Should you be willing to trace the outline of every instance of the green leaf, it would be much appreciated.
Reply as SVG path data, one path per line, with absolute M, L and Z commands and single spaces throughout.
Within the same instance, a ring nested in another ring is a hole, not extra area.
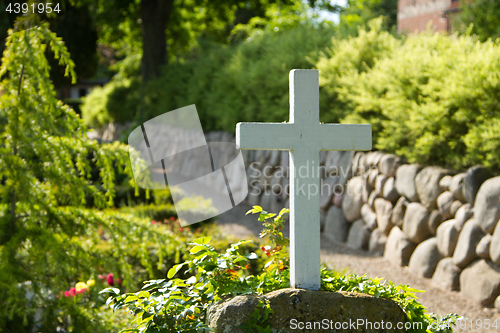
M 258 259 L 258 256 L 254 253 L 253 252 L 245 255 L 244 256 L 245 258 L 250 259 Z
M 201 245 L 196 245 L 198 246 L 194 246 L 190 251 L 191 254 L 195 254 L 201 251 L 206 249 L 205 246 Z
M 120 294 L 120 290 L 117 288 L 108 287 L 110 288 L 106 288 L 100 291 L 99 294 L 112 293 L 116 295 L 119 295 Z
M 422 293 L 426 291 L 424 290 L 420 290 L 413 288 L 412 288 L 407 285 L 404 285 L 400 286 L 400 289 L 407 292 L 417 292 Z
M 196 283 L 197 279 L 196 276 L 191 276 L 190 278 L 186 280 L 186 284 L 187 284 L 191 285 Z
M 248 211 L 247 211 L 245 215 L 258 213 L 262 211 L 262 207 L 258 206 L 253 206 L 253 208 Z
M 124 301 L 126 303 L 138 300 L 139 298 L 137 296 L 133 295 L 130 295 L 126 297 Z
M 204 286 L 206 287 L 205 292 L 207 294 L 213 293 L 214 292 L 214 288 L 211 282 L 208 283 Z
M 182 264 L 174 265 L 168 272 L 167 277 L 170 279 L 176 274 L 180 271 L 179 270 L 187 263 L 180 263 Z
M 212 238 L 209 236 L 205 236 L 207 237 L 202 237 L 197 239 L 193 241 L 194 243 L 202 245 L 204 244 L 208 244 L 211 240 Z
M 265 268 L 267 268 L 272 265 L 275 260 L 276 259 L 272 259 L 266 263 L 264 267 Z

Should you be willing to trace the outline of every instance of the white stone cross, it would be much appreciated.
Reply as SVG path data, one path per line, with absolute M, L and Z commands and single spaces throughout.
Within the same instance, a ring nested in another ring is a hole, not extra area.
M 334 150 L 340 151 L 357 150 L 370 150 L 372 145 L 372 130 L 369 124 L 354 125 L 348 124 L 319 124 L 319 93 L 318 70 L 295 69 L 289 73 L 290 91 L 290 121 L 286 123 L 238 123 L 236 129 L 236 143 L 242 149 L 271 150 L 289 150 L 290 161 L 290 279 L 292 288 L 301 288 L 315 290 L 320 290 L 320 196 L 319 151 Z

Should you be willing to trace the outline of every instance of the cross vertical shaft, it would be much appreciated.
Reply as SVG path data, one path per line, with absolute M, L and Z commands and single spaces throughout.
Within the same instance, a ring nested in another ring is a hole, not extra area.
M 317 126 L 319 123 L 319 73 L 315 70 L 291 70 L 289 76 L 289 84 L 290 94 L 289 98 L 290 102 L 290 117 L 289 122 L 302 126 L 310 124 Z
M 319 76 L 318 71 L 312 70 L 292 70 L 289 75 L 290 95 L 290 121 L 300 132 L 299 143 L 290 152 L 290 270 L 290 280 L 292 288 L 302 288 L 314 290 L 320 290 L 320 228 L 319 195 L 311 195 L 311 191 L 319 191 L 320 180 L 315 169 L 319 162 L 319 152 L 317 147 L 309 147 L 309 140 L 311 135 L 309 130 L 319 126 L 319 86 L 318 82 Z
M 290 152 L 290 282 L 292 288 L 301 288 L 313 290 L 320 290 L 320 214 L 319 210 L 320 204 L 320 197 L 316 194 L 320 187 L 320 179 L 317 171 L 317 166 L 319 162 L 319 151 L 306 149 L 298 149 Z

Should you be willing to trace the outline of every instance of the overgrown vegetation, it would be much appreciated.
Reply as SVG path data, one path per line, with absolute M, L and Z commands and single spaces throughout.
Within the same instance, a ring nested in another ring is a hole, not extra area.
M 235 30 L 235 35 L 247 36 L 245 41 L 234 46 L 207 44 L 196 52 L 196 56 L 183 62 L 175 62 L 165 67 L 161 78 L 151 81 L 144 90 L 144 102 L 140 107 L 145 120 L 168 111 L 195 103 L 205 131 L 222 129 L 233 132 L 237 121 L 282 121 L 288 118 L 288 71 L 294 68 L 312 68 L 317 60 L 321 50 L 330 45 L 334 30 L 327 25 L 317 27 L 296 18 L 285 18 L 266 29 L 252 28 Z M 99 127 L 111 121 L 137 120 L 138 101 L 137 86 L 129 84 L 131 79 L 119 74 L 111 83 L 104 87 L 95 89 L 85 100 L 83 108 L 83 117 L 89 125 Z
M 45 50 L 51 49 L 69 76 L 73 79 L 73 64 L 61 39 L 49 31 L 47 23 L 10 31 L 0 69 L 1 84 L 0 107 L 0 295 L 0 332 L 85 332 L 94 333 L 115 331 L 123 327 L 121 314 L 112 314 L 104 305 L 105 299 L 97 293 L 106 285 L 114 285 L 124 291 L 137 289 L 141 280 L 165 277 L 168 269 L 184 260 L 188 253 L 182 244 L 207 232 L 214 234 L 219 244 L 224 246 L 228 243 L 207 226 L 202 230 L 180 227 L 168 190 L 158 191 L 154 197 L 156 205 L 147 204 L 148 193 L 142 193 L 145 201 L 137 203 L 128 199 L 129 206 L 119 208 L 114 204 L 118 184 L 121 191 L 133 196 L 135 187 L 130 166 L 128 146 L 118 143 L 101 145 L 86 138 L 86 127 L 73 110 L 56 99 L 55 91 L 49 77 L 49 68 Z
M 454 29 L 463 33 L 472 33 L 478 36 L 481 41 L 485 41 L 491 38 L 493 40 L 500 38 L 500 2 L 492 0 L 473 0 L 475 1 L 460 0 L 460 11 L 449 15 L 454 28 Z
M 288 239 L 284 238 L 281 230 L 287 209 L 283 209 L 278 215 L 263 211 L 261 207 L 256 206 L 247 213 L 257 213 L 264 227 L 261 237 L 267 237 L 271 245 L 260 248 L 270 258 L 264 266 L 264 272 L 257 275 L 244 274 L 251 260 L 259 257 L 254 253 L 240 254 L 239 248 L 249 241 L 240 241 L 232 245 L 224 252 L 217 251 L 210 243 L 210 237 L 199 238 L 193 242 L 190 251 L 193 258 L 173 267 L 168 274 L 168 279 L 147 281 L 140 292 L 121 294 L 119 289 L 109 288 L 101 292 L 111 294 L 107 302 L 115 310 L 126 308 L 135 318 L 130 327 L 120 332 L 202 332 L 209 328 L 206 322 L 206 312 L 211 303 L 233 296 L 249 294 L 264 294 L 274 290 L 290 287 L 287 249 Z M 412 329 L 406 332 L 450 332 L 458 315 L 449 315 L 443 318 L 427 313 L 424 306 L 417 302 L 415 293 L 421 291 L 413 289 L 406 285 L 397 286 L 390 282 L 382 282 L 382 279 L 371 279 L 364 276 L 338 274 L 323 267 L 321 271 L 321 288 L 325 291 L 341 291 L 360 292 L 392 300 L 399 304 L 405 313 L 407 322 L 414 323 L 422 323 L 422 329 L 417 329 L 418 325 L 412 325 Z M 260 304 L 264 311 L 262 315 L 260 309 L 256 309 L 256 315 L 251 317 L 246 329 L 254 329 L 258 327 L 257 331 L 269 331 L 268 316 L 272 309 L 268 304 Z M 172 278 L 186 266 L 186 278 Z
M 60 328 L 71 332 L 76 327 L 82 332 L 100 332 L 108 330 L 98 314 L 100 305 L 96 292 L 83 308 L 76 301 L 70 302 L 59 291 L 67 290 L 78 281 L 97 280 L 97 275 L 111 272 L 123 279 L 124 286 L 135 286 L 131 275 L 147 277 L 157 268 L 154 262 L 176 249 L 174 237 L 167 233 L 158 232 L 131 216 L 109 211 L 113 203 L 116 173 L 131 175 L 128 160 L 128 148 L 118 143 L 102 146 L 85 138 L 85 127 L 74 111 L 57 100 L 49 75 L 49 65 L 44 53 L 49 47 L 66 69 L 66 73 L 74 79 L 73 66 L 63 42 L 51 32 L 46 24 L 9 32 L 0 70 L 2 93 L 0 97 L 0 172 L 2 197 L 0 207 L 0 305 L 3 310 L 0 315 L 0 329 L 7 332 L 29 332 L 33 326 L 42 331 L 55 331 Z M 98 170 L 97 181 L 92 182 L 93 170 Z M 154 256 L 148 254 L 152 248 L 156 249 Z

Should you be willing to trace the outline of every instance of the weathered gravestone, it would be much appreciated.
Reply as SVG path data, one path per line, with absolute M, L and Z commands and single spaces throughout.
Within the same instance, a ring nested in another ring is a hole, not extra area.
M 371 125 L 363 125 L 319 124 L 319 90 L 317 70 L 291 70 L 290 75 L 290 121 L 286 123 L 238 123 L 236 130 L 236 143 L 242 149 L 279 150 L 288 150 L 290 158 L 290 234 L 291 238 L 290 253 L 290 281 L 292 289 L 284 289 L 262 296 L 270 301 L 274 312 L 270 321 L 272 325 L 271 332 L 290 332 L 294 329 L 290 325 L 292 319 L 300 321 L 316 321 L 322 318 L 332 318 L 338 322 L 350 319 L 367 318 L 375 313 L 375 309 L 382 309 L 377 298 L 363 294 L 319 292 L 320 286 L 320 195 L 319 152 L 327 150 L 371 150 Z M 212 305 L 207 314 L 209 324 L 219 332 L 240 332 L 238 325 L 245 322 L 257 304 L 255 295 L 246 295 Z M 390 306 L 377 313 L 377 318 L 383 318 L 394 323 L 404 321 L 404 313 L 394 302 L 387 301 Z M 364 332 L 385 332 L 385 330 L 368 329 Z

